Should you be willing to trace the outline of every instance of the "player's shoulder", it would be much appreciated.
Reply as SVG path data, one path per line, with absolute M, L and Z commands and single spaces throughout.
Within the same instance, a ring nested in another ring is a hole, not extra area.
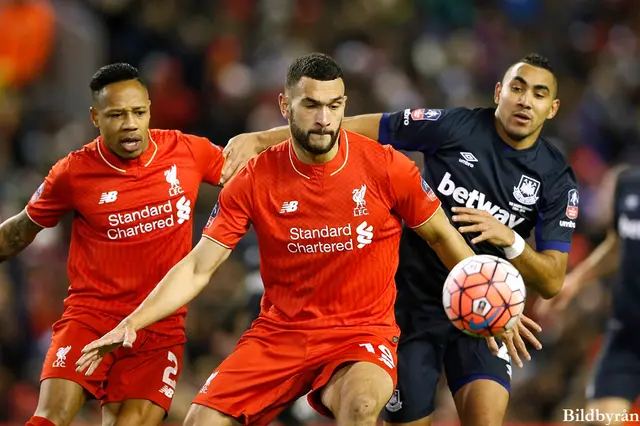
M 159 147 L 184 145 L 189 146 L 195 143 L 202 143 L 213 144 L 209 139 L 205 137 L 182 132 L 182 131 L 175 129 L 150 129 L 149 131 L 150 137 Z
M 354 161 L 362 165 L 367 171 L 370 177 L 386 178 L 391 169 L 397 170 L 401 170 L 415 166 L 415 163 L 402 153 L 390 145 L 384 145 L 363 135 L 354 132 L 346 131 L 348 143 L 348 161 Z
M 364 135 L 344 129 L 342 129 L 346 137 L 346 142 L 350 151 L 367 153 L 371 155 L 387 155 L 390 149 L 392 149 L 390 145 L 383 145 L 376 141 Z
M 454 107 L 438 110 L 432 110 L 439 112 L 429 114 L 430 118 L 425 118 L 433 121 L 444 120 L 454 128 L 474 127 L 481 126 L 493 125 L 495 110 L 494 108 L 481 108 L 459 107 Z
M 153 140 L 157 143 L 162 143 L 173 140 L 177 140 L 186 136 L 186 135 L 179 130 L 173 129 L 149 129 L 149 134 Z
M 379 172 L 386 172 L 388 167 L 381 167 L 381 165 L 388 165 L 394 162 L 395 156 L 401 153 L 389 145 L 384 145 L 361 134 L 349 131 L 343 129 L 346 138 L 347 148 L 347 161 L 359 163 L 366 169 L 370 176 L 374 176 Z
M 415 109 L 411 114 L 412 120 L 417 121 L 432 122 L 440 128 L 439 136 L 444 138 L 448 141 L 448 145 L 456 144 L 461 146 L 468 145 L 473 145 L 476 149 L 480 143 L 489 143 L 492 138 L 495 131 L 494 124 L 495 108 L 481 108 L 455 107 L 437 110 L 424 110 L 430 112 L 421 112 L 416 116 Z
M 71 151 L 64 157 L 58 160 L 54 167 L 60 172 L 65 171 L 69 172 L 72 170 L 76 170 L 88 167 L 92 167 L 95 160 L 100 157 L 100 154 L 98 145 L 100 142 L 100 138 L 97 138 L 92 141 L 75 150 Z
M 271 146 L 258 155 L 254 157 L 248 162 L 247 167 L 251 166 L 252 169 L 268 169 L 278 167 L 279 163 L 284 160 L 289 161 L 289 150 L 290 138 L 280 143 Z
M 185 133 L 179 130 L 173 129 L 150 129 L 150 136 L 152 141 L 156 143 L 161 152 L 181 152 L 188 151 L 192 158 L 196 158 L 204 152 L 208 153 L 212 152 L 211 147 L 217 148 L 219 155 L 222 155 L 222 147 L 213 143 L 207 137 Z
M 252 157 L 238 174 L 238 175 L 242 174 L 246 176 L 251 176 L 257 173 L 261 177 L 259 182 L 267 182 L 266 177 L 280 170 L 283 170 L 283 162 L 289 162 L 289 140 L 287 140 L 275 145 L 271 146 L 256 156 Z
M 179 130 L 171 129 L 150 129 L 149 132 L 150 137 L 156 144 L 160 145 L 173 142 L 182 141 L 188 139 L 188 135 L 185 134 Z
M 535 160 L 536 162 L 536 168 L 540 167 L 540 170 L 544 171 L 543 175 L 549 176 L 550 179 L 566 178 L 567 179 L 575 180 L 575 175 L 569 161 L 560 149 L 548 139 L 541 137 L 540 140 L 540 147 Z

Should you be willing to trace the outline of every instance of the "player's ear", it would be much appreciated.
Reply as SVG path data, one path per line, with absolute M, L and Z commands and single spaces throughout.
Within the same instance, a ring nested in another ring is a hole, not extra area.
M 90 117 L 94 127 L 98 128 L 99 126 L 98 115 L 96 110 L 92 107 L 90 107 Z
M 282 93 L 280 93 L 278 98 L 281 114 L 282 115 L 284 119 L 289 120 L 290 118 L 290 109 L 289 100 L 288 100 L 286 95 Z
M 494 101 L 496 105 L 499 104 L 500 97 L 500 93 L 502 88 L 502 86 L 501 82 L 497 82 L 495 87 L 494 96 Z
M 558 99 L 554 99 L 550 110 L 546 118 L 549 119 L 550 119 L 554 118 L 557 113 L 560 106 L 560 100 Z

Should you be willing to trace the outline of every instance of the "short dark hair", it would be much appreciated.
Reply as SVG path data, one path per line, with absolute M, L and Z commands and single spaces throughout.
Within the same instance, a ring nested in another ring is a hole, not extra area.
M 324 81 L 331 81 L 339 78 L 343 78 L 343 72 L 340 66 L 330 56 L 320 53 L 309 53 L 294 60 L 290 66 L 287 73 L 285 87 L 288 89 L 294 86 L 304 77 L 310 78 L 315 80 Z
M 119 82 L 132 80 L 136 80 L 145 87 L 145 84 L 140 76 L 138 69 L 127 63 L 114 63 L 102 67 L 94 74 L 90 82 L 90 88 L 94 97 L 108 85 Z
M 518 61 L 515 65 L 521 63 L 527 64 L 539 68 L 544 69 L 551 73 L 553 77 L 555 85 L 555 92 L 552 96 L 556 97 L 558 96 L 559 88 L 558 80 L 554 70 L 549 61 L 546 57 L 537 53 L 530 53 Z
M 549 59 L 537 53 L 530 53 L 518 62 L 523 63 L 533 66 L 544 69 L 548 71 L 555 76 L 555 73 L 551 65 Z

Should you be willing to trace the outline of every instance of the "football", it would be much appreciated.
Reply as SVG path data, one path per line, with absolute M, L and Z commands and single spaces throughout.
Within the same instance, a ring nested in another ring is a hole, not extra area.
M 518 270 L 509 262 L 495 256 L 487 255 L 477 255 L 468 258 L 456 265 L 450 272 L 444 284 L 442 298 L 445 311 L 450 320 L 457 328 L 466 333 L 478 337 L 486 337 L 499 335 L 513 327 L 517 322 L 524 309 L 526 294 L 524 282 Z

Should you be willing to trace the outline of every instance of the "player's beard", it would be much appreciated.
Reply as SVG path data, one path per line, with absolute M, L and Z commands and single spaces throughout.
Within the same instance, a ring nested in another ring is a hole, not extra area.
M 341 122 L 336 131 L 314 131 L 316 130 L 306 131 L 297 125 L 292 117 L 290 125 L 290 130 L 294 141 L 302 147 L 306 151 L 314 155 L 320 155 L 325 154 L 330 151 L 336 144 L 341 126 Z M 329 135 L 330 137 L 329 143 L 321 145 L 311 143 L 310 138 L 311 134 L 322 135 Z

